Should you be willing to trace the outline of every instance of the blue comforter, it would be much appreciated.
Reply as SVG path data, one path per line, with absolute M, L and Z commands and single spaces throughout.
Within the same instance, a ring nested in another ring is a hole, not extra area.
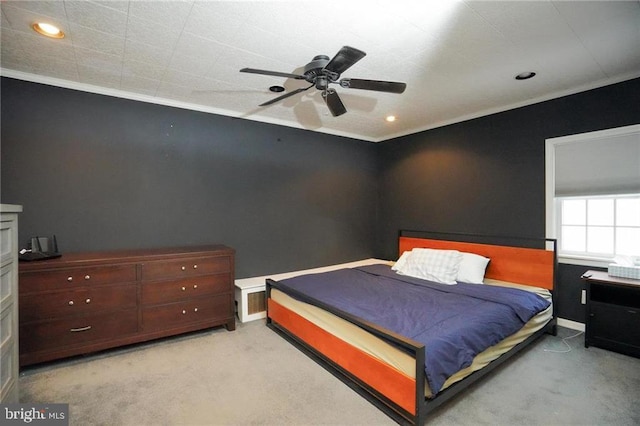
M 396 274 L 389 266 L 383 264 L 300 276 L 280 281 L 279 286 L 285 291 L 290 288 L 302 293 L 308 298 L 305 302 L 319 301 L 381 326 L 425 345 L 425 365 L 426 379 L 435 396 L 449 376 L 470 365 L 476 355 L 517 331 L 531 318 L 549 306 L 550 302 L 535 294 L 522 290 L 483 285 L 459 283 L 455 285 L 446 285 Z

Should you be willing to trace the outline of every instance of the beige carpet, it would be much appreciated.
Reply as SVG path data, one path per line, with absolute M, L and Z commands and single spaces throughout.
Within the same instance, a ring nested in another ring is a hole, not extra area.
M 70 425 L 239 425 L 262 424 L 272 425 L 329 424 L 394 424 L 390 419 L 264 325 L 263 320 L 239 325 L 234 333 L 219 329 L 85 358 L 55 365 L 27 370 L 21 375 L 20 386 L 21 402 L 57 402 L 70 404 Z
M 21 374 L 20 385 L 21 402 L 70 403 L 70 425 L 391 425 L 395 423 L 364 399 L 264 325 L 263 320 L 241 325 L 234 332 L 218 329 L 48 365 L 25 369 Z M 568 340 L 569 353 L 561 338 L 576 334 L 573 330 L 561 329 L 558 337 L 546 336 L 454 400 L 446 404 L 430 416 L 427 423 L 435 425 L 640 425 L 640 404 L 636 401 L 640 391 L 640 360 L 596 348 L 584 349 L 582 336 Z

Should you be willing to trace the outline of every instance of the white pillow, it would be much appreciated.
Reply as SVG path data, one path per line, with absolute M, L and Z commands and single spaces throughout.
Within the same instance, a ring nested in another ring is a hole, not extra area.
M 397 270 L 400 274 L 428 280 L 446 284 L 456 284 L 456 279 L 462 258 L 462 254 L 458 251 L 454 250 L 442 250 L 417 248 L 412 250 L 411 254 L 405 258 L 404 262 L 400 264 Z
M 411 251 L 405 251 L 400 257 L 394 264 L 391 268 L 392 270 L 397 271 L 402 269 L 406 263 L 407 259 L 411 256 Z
M 468 283 L 481 284 L 483 283 L 485 272 L 490 259 L 476 254 L 471 253 L 461 252 L 462 258 L 458 271 L 456 281 Z

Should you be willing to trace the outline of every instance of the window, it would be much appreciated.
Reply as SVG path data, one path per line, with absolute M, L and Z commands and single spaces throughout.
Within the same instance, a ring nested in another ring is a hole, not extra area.
M 640 256 L 640 194 L 630 195 L 596 196 L 582 197 L 556 197 L 559 250 L 561 255 L 575 256 L 591 258 L 601 258 L 609 260 L 618 255 L 631 256 Z
M 546 237 L 558 239 L 559 262 L 605 268 L 616 255 L 640 257 L 640 123 L 629 126 L 547 139 L 545 143 L 546 211 Z

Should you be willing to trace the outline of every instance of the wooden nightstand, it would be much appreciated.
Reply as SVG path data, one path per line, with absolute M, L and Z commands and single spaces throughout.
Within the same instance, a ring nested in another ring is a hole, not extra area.
M 589 270 L 581 277 L 586 281 L 587 287 L 585 343 L 585 347 L 595 346 L 640 358 L 640 280 L 609 276 L 606 272 Z

